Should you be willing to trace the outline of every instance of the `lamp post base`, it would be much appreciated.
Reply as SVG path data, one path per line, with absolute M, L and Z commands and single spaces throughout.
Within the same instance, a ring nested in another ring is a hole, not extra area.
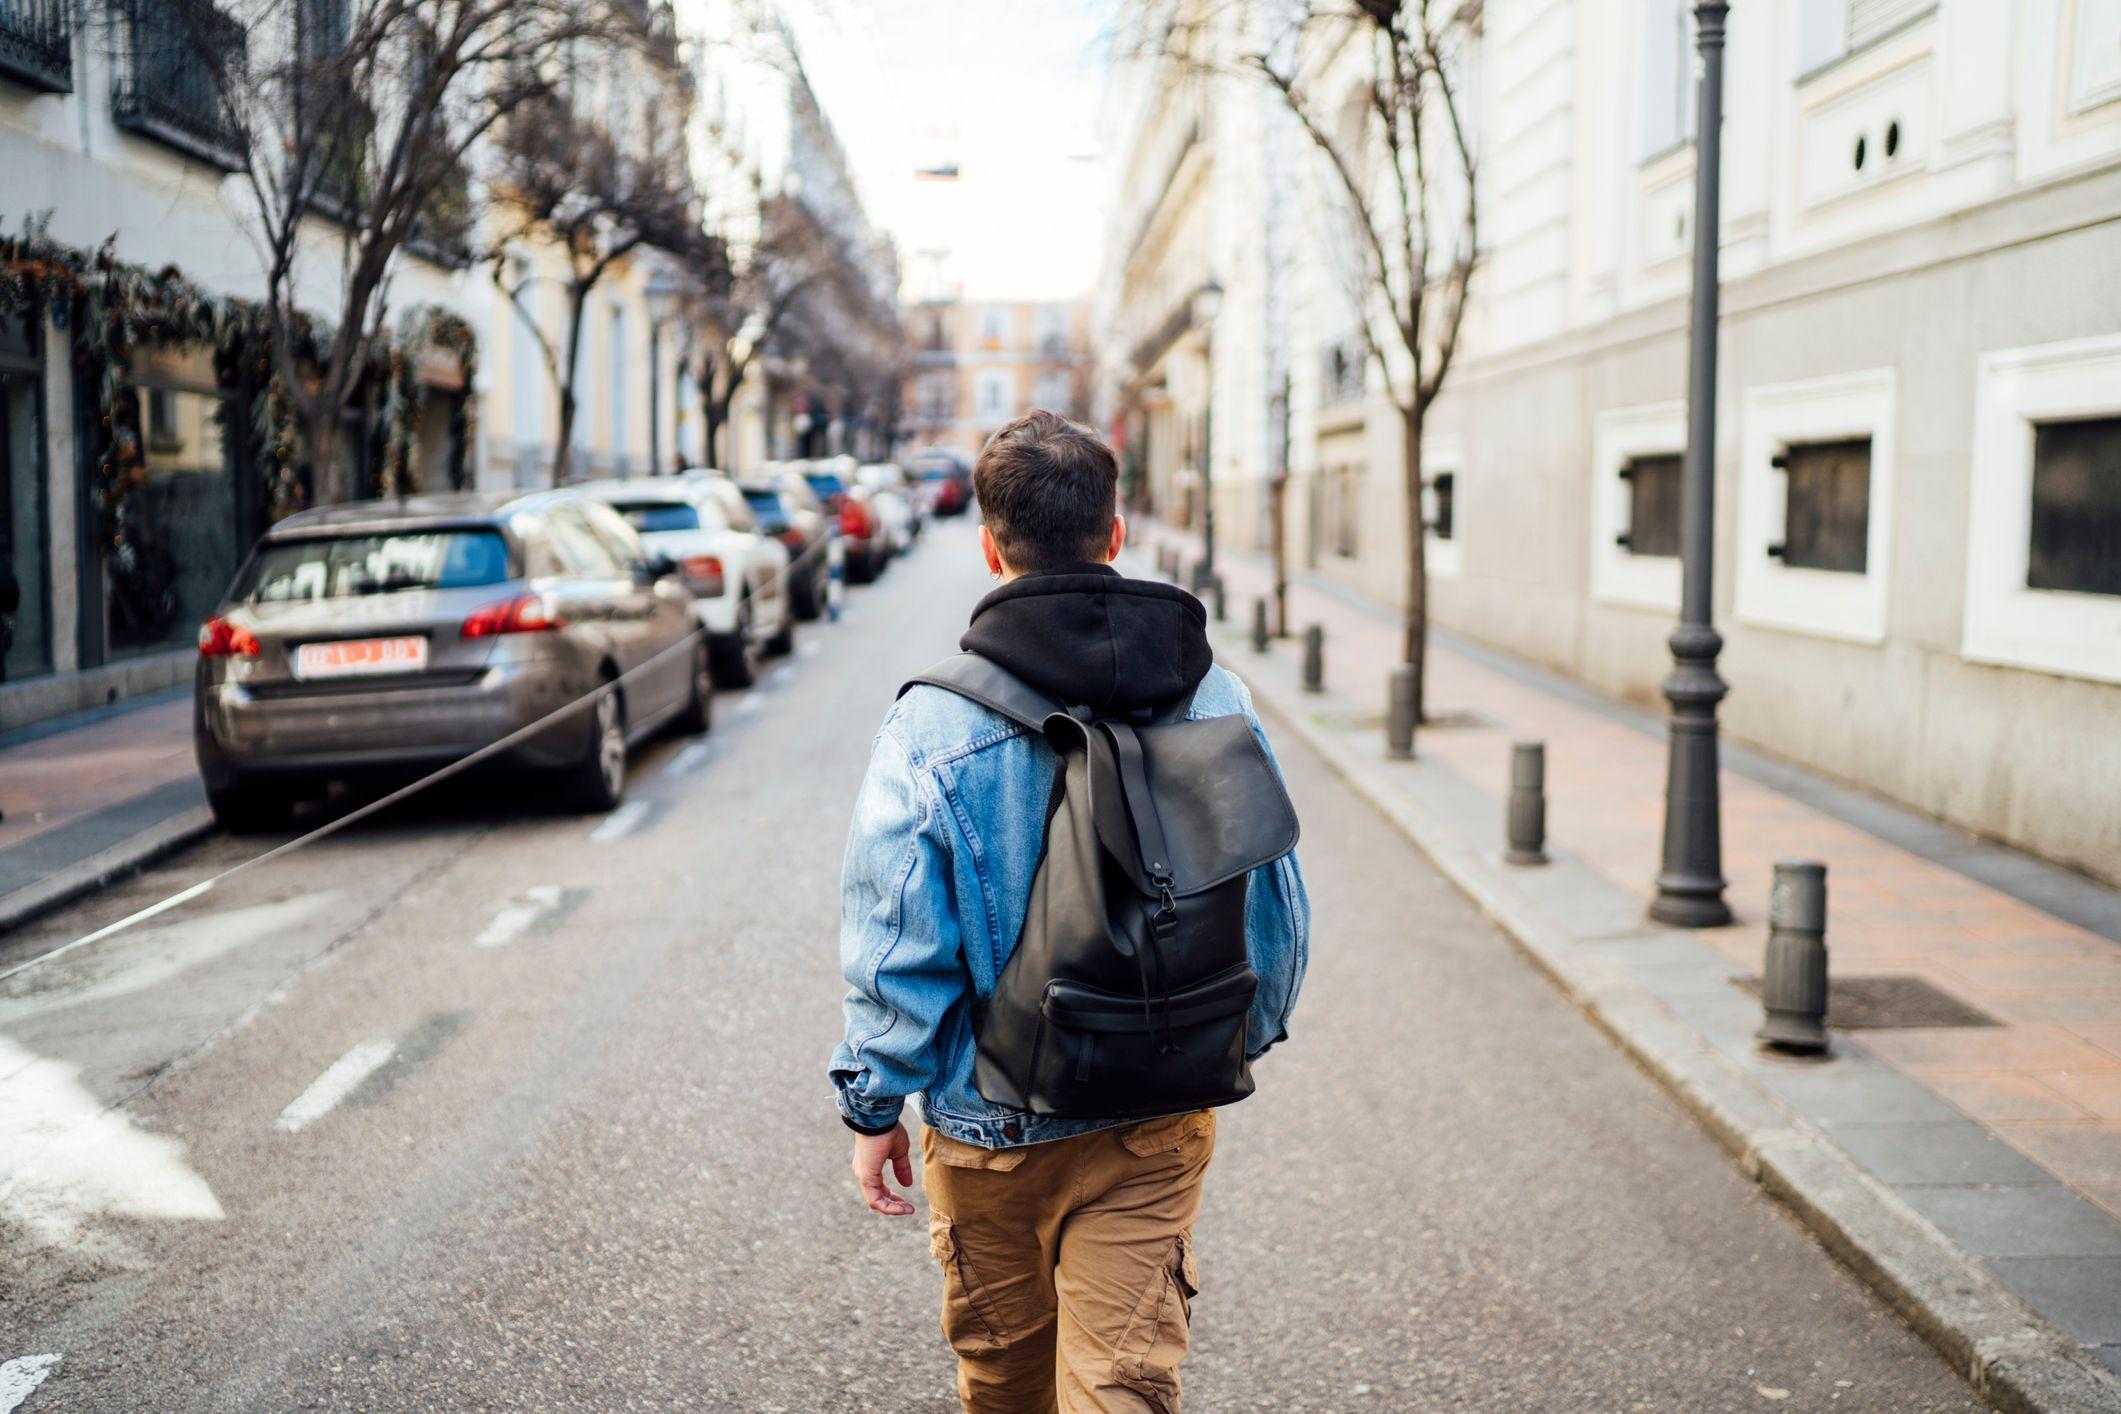
M 1716 708 L 1728 689 L 1714 667 L 1723 642 L 1712 626 L 1682 623 L 1669 639 L 1675 667 L 1662 686 L 1671 708 L 1663 860 L 1649 916 L 1671 926 L 1694 928 L 1722 926 L 1733 920 L 1723 896 L 1727 885 L 1721 870 L 1719 756 Z

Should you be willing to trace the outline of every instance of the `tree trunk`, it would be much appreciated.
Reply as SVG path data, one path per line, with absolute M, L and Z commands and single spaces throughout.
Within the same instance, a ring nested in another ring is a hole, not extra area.
M 589 287 L 579 284 L 570 293 L 567 337 L 564 357 L 559 366 L 559 426 L 551 483 L 556 487 L 565 484 L 571 466 L 572 434 L 577 412 L 576 374 L 579 367 L 579 348 Z
M 315 405 L 307 410 L 303 420 L 311 468 L 311 492 L 314 505 L 334 504 L 351 498 L 350 488 L 341 486 L 340 470 L 335 457 L 338 418 L 335 413 Z M 327 401 L 319 398 L 317 404 Z
M 1427 722 L 1425 684 L 1427 634 L 1426 571 L 1426 524 L 1423 512 L 1423 467 L 1421 447 L 1425 409 L 1418 405 L 1402 409 L 1404 446 L 1403 462 L 1408 548 L 1402 662 L 1413 669 L 1415 722 L 1421 724 Z

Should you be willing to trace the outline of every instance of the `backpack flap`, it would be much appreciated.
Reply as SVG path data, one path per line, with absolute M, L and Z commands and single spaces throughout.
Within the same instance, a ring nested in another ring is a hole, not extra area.
M 1283 785 L 1244 715 L 1230 715 L 1138 728 L 1102 721 L 1088 733 L 1095 784 L 1091 796 L 1100 841 L 1145 898 L 1158 895 L 1157 872 L 1169 877 L 1174 896 L 1196 895 L 1290 853 L 1298 842 L 1299 822 Z

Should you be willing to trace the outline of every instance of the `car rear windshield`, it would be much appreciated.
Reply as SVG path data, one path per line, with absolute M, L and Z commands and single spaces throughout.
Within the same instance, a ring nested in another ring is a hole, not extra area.
M 806 473 L 806 479 L 815 493 L 821 497 L 827 498 L 842 494 L 846 488 L 839 475 L 830 473 Z
M 762 522 L 767 521 L 785 523 L 787 515 L 778 492 L 768 489 L 745 489 L 743 493 L 746 501 Z
M 694 531 L 702 528 L 696 506 L 682 502 L 635 502 L 631 503 L 613 503 L 612 507 L 639 533 L 678 531 Z
M 960 475 L 959 469 L 953 464 L 942 462 L 920 463 L 917 469 L 923 480 L 932 482 L 953 479 Z
M 322 537 L 266 542 L 252 559 L 236 597 L 253 603 L 314 601 L 411 590 L 451 589 L 499 584 L 511 578 L 507 543 L 496 530 L 435 530 Z

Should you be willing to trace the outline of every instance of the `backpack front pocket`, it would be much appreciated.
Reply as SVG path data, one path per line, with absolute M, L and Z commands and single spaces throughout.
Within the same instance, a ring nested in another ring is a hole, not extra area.
M 1064 978 L 1053 979 L 1045 990 L 1032 1057 L 1031 1112 L 1113 1117 L 1177 1112 L 1229 1103 L 1248 1095 L 1253 1088 L 1246 1059 L 1246 1017 L 1259 984 L 1251 967 L 1241 964 L 1162 997 L 1109 991 Z

